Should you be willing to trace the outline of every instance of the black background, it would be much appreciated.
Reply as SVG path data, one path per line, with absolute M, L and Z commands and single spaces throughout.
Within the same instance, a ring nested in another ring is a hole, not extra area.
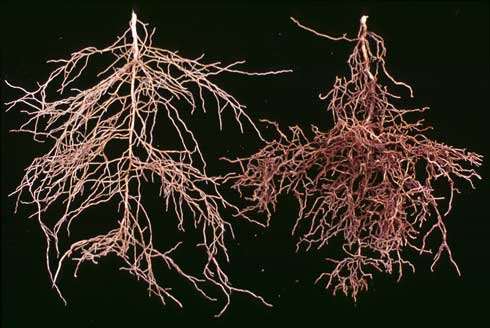
M 132 7 L 142 20 L 157 28 L 153 45 L 178 52 L 189 59 L 206 52 L 205 62 L 220 60 L 224 63 L 245 59 L 244 69 L 254 71 L 290 68 L 294 73 L 262 78 L 228 74 L 216 77 L 215 81 L 245 105 L 253 119 L 266 118 L 278 121 L 282 127 L 297 124 L 306 129 L 313 123 L 326 131 L 332 123 L 318 94 L 328 91 L 336 77 L 348 73 L 346 61 L 353 45 L 320 38 L 300 29 L 289 20 L 291 16 L 323 33 L 356 35 L 360 15 L 369 14 L 368 28 L 384 37 L 388 51 L 387 64 L 393 76 L 414 86 L 415 97 L 409 100 L 407 91 L 398 87 L 391 90 L 405 97 L 400 106 L 431 106 L 425 117 L 434 128 L 430 137 L 448 144 L 488 155 L 489 2 L 432 2 L 332 4 L 310 3 L 299 5 L 269 2 L 261 5 L 237 4 L 162 3 L 96 4 L 69 3 L 52 5 L 19 2 L 1 5 L 2 51 L 1 63 L 2 79 L 29 88 L 46 79 L 53 66 L 45 63 L 47 59 L 66 58 L 72 52 L 88 46 L 102 47 L 108 45 L 127 28 Z M 312 282 L 325 268 L 324 257 L 333 254 L 328 251 L 295 254 L 295 238 L 290 235 L 297 207 L 292 197 L 284 196 L 268 230 L 239 222 L 235 223 L 236 239 L 228 241 L 232 262 L 225 267 L 234 285 L 256 291 L 275 305 L 269 309 L 246 295 L 234 294 L 229 310 L 219 319 L 212 318 L 222 305 L 207 302 L 189 286 L 175 281 L 176 293 L 184 303 L 183 310 L 171 303 L 164 308 L 156 297 L 148 298 L 143 284 L 118 269 L 116 258 L 103 259 L 98 265 L 85 264 L 76 280 L 71 275 L 72 266 L 67 265 L 60 283 L 69 305 L 65 307 L 50 286 L 44 262 L 45 241 L 36 221 L 26 219 L 31 209 L 23 209 L 13 215 L 14 199 L 6 197 L 21 180 L 24 168 L 35 158 L 46 152 L 49 145 L 35 144 L 28 135 L 7 133 L 24 119 L 17 108 L 5 114 L 2 103 L 2 328 L 35 326 L 104 327 L 156 324 L 226 326 L 269 322 L 284 326 L 296 324 L 347 325 L 439 324 L 461 320 L 467 324 L 482 321 L 489 306 L 489 202 L 488 164 L 479 169 L 484 181 L 477 181 L 477 191 L 462 185 L 463 194 L 457 195 L 452 213 L 447 217 L 449 243 L 463 274 L 460 278 L 444 255 L 434 273 L 430 272 L 431 257 L 415 258 L 416 274 L 407 273 L 399 284 L 394 276 L 376 276 L 368 292 L 362 294 L 356 304 L 342 295 L 335 296 Z M 208 162 L 210 173 L 217 174 L 233 168 L 215 159 L 221 157 L 251 154 L 261 146 L 249 125 L 241 135 L 231 115 L 226 116 L 223 132 L 218 130 L 216 115 L 211 112 L 207 114 L 198 113 L 188 122 L 195 131 Z M 88 225 L 109 227 L 117 221 L 112 210 L 104 208 L 81 220 L 75 228 L 82 232 Z M 19 95 L 2 83 L 1 103 Z M 176 238 L 174 231 L 161 230 L 155 238 Z M 194 270 L 192 258 L 181 258 L 180 263 Z M 157 216 L 173 224 L 171 214 Z M 236 199 L 234 191 L 224 191 L 229 198 Z

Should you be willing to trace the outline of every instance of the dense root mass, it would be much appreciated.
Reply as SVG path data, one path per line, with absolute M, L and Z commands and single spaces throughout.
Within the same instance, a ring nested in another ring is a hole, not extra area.
M 109 47 L 101 49 L 90 47 L 74 53 L 66 60 L 51 60 L 59 66 L 50 75 L 47 81 L 31 92 L 17 86 L 9 85 L 23 93 L 21 97 L 7 104 L 11 108 L 19 105 L 28 116 L 28 121 L 16 131 L 31 133 L 35 140 L 53 142 L 54 146 L 46 155 L 36 158 L 26 170 L 23 180 L 14 193 L 18 195 L 18 203 L 35 204 L 37 209 L 33 216 L 37 218 L 47 240 L 47 266 L 53 285 L 61 296 L 57 283 L 64 260 L 70 258 L 78 262 L 77 269 L 85 261 L 95 261 L 113 252 L 125 262 L 123 269 L 147 283 L 149 292 L 160 297 L 163 303 L 169 298 L 182 306 L 169 287 L 163 287 L 152 269 L 156 261 L 162 261 L 172 270 L 184 278 L 208 299 L 214 300 L 206 290 L 206 285 L 216 285 L 226 296 L 225 310 L 234 291 L 247 293 L 269 305 L 259 296 L 249 291 L 232 286 L 220 263 L 229 259 L 224 239 L 232 236 L 232 227 L 219 213 L 225 208 L 236 208 L 224 199 L 218 190 L 219 178 L 206 176 L 205 168 L 206 164 L 197 141 L 182 116 L 182 111 L 201 109 L 206 112 L 206 99 L 212 99 L 221 126 L 221 115 L 224 110 L 232 110 L 241 129 L 244 120 L 258 131 L 240 103 L 208 78 L 225 71 L 249 75 L 278 74 L 286 71 L 251 73 L 234 69 L 238 62 L 223 67 L 220 63 L 203 64 L 201 58 L 186 59 L 173 52 L 153 47 L 151 41 L 154 30 L 149 33 L 146 26 L 133 15 L 129 29 Z M 181 243 L 166 251 L 158 251 L 154 245 L 151 219 L 145 208 L 142 195 L 142 183 L 149 180 L 161 183 L 160 193 L 166 207 L 174 210 L 178 220 L 178 229 L 184 231 L 184 220 L 191 219 L 195 227 L 202 231 L 202 241 L 197 245 L 205 249 L 205 265 L 199 277 L 184 272 L 172 258 L 172 253 Z M 114 201 L 119 203 L 117 226 L 111 231 L 86 239 L 72 242 L 66 250 L 61 249 L 59 239 L 65 228 L 69 237 L 70 225 L 88 209 L 101 204 Z M 158 113 L 166 115 L 181 143 L 181 149 L 162 150 L 155 147 L 153 137 Z M 100 80 L 94 86 L 81 90 L 74 87 L 94 55 L 112 56 L 114 62 L 98 74 Z M 63 203 L 64 213 L 53 223 L 43 215 L 55 203 Z M 116 141 L 124 145 L 120 153 L 113 157 L 110 143 Z M 52 88 L 57 90 L 57 100 L 49 100 Z M 56 254 L 56 264 L 53 270 L 52 257 L 53 248 Z
M 328 287 L 335 292 L 340 290 L 356 299 L 359 292 L 368 288 L 368 282 L 374 271 L 390 273 L 397 271 L 400 279 L 405 267 L 416 269 L 406 257 L 406 249 L 412 248 L 421 254 L 428 253 L 433 255 L 432 269 L 445 251 L 459 274 L 459 269 L 452 257 L 448 244 L 444 217 L 450 212 L 457 180 L 465 180 L 474 188 L 473 181 L 481 178 L 471 166 L 481 166 L 483 156 L 428 139 L 423 133 L 430 127 L 424 127 L 423 120 L 412 122 L 408 118 L 412 112 L 422 112 L 427 109 L 398 109 L 392 103 L 392 98 L 399 99 L 378 81 L 383 74 L 389 81 L 412 90 L 407 84 L 394 80 L 385 67 L 386 48 L 381 37 L 367 30 L 366 15 L 361 20 L 361 26 L 357 39 L 336 38 L 313 31 L 293 19 L 299 26 L 329 39 L 355 42 L 354 50 L 348 61 L 351 70 L 349 78 L 337 78 L 331 91 L 321 98 L 329 101 L 328 110 L 332 112 L 335 126 L 329 131 L 323 132 L 313 125 L 311 138 L 298 126 L 290 127 L 288 132 L 281 131 L 277 123 L 272 122 L 280 137 L 268 143 L 253 156 L 228 161 L 240 164 L 240 173 L 228 175 L 234 187 L 250 201 L 251 205 L 241 211 L 242 215 L 248 217 L 254 212 L 265 212 L 269 220 L 276 207 L 278 196 L 283 193 L 294 194 L 299 204 L 299 214 L 292 232 L 300 234 L 297 249 L 304 245 L 307 249 L 324 247 L 334 238 L 340 239 L 344 256 L 340 259 L 328 258 L 333 265 L 330 270 L 320 275 L 317 281 L 326 277 Z M 449 197 L 446 210 L 442 213 L 441 202 L 444 197 L 437 196 L 433 186 L 437 179 L 448 181 Z M 439 234 L 440 245 L 433 251 L 427 240 L 432 234 Z

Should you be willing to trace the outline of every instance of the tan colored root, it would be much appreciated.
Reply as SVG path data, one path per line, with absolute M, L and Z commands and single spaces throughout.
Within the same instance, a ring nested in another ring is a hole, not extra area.
M 38 210 L 32 215 L 37 218 L 47 240 L 46 261 L 53 286 L 64 300 L 57 283 L 64 261 L 70 258 L 77 262 L 77 270 L 82 263 L 89 261 L 96 263 L 101 258 L 111 254 L 119 256 L 125 264 L 122 268 L 147 284 L 149 292 L 158 296 L 164 304 L 168 298 L 182 306 L 175 293 L 155 276 L 153 266 L 159 261 L 186 280 L 208 300 L 215 300 L 205 288 L 209 285 L 217 286 L 224 294 L 226 301 L 219 315 L 228 307 L 232 292 L 246 293 L 269 305 L 262 297 L 250 291 L 234 287 L 220 265 L 222 260 L 229 261 L 225 239 L 233 236 L 232 226 L 220 214 L 224 208 L 238 209 L 223 198 L 218 189 L 220 178 L 208 176 L 205 171 L 206 163 L 194 135 L 182 117 L 183 109 L 192 112 L 212 106 L 217 110 L 220 128 L 222 124 L 222 114 L 225 110 L 232 111 L 242 131 L 244 120 L 260 135 L 259 131 L 236 99 L 211 81 L 212 76 L 225 72 L 253 75 L 279 74 L 287 71 L 252 73 L 236 69 L 237 62 L 224 66 L 219 63 L 203 64 L 201 55 L 198 59 L 187 59 L 174 52 L 154 47 L 151 42 L 153 32 L 133 14 L 129 29 L 111 45 L 102 49 L 89 47 L 73 53 L 69 59 L 49 61 L 58 66 L 44 83 L 33 91 L 9 84 L 22 93 L 21 97 L 8 103 L 8 108 L 21 107 L 29 119 L 16 131 L 31 133 L 36 141 L 51 141 L 54 145 L 46 155 L 36 158 L 26 170 L 21 183 L 13 194 L 18 194 L 17 204 L 35 204 Z M 193 220 L 193 225 L 202 231 L 202 241 L 197 245 L 205 249 L 206 263 L 199 277 L 186 273 L 172 258 L 172 254 L 181 242 L 165 252 L 155 249 L 153 239 L 166 233 L 152 230 L 152 222 L 145 208 L 141 189 L 144 182 L 150 181 L 161 184 L 160 193 L 166 208 L 174 210 L 178 220 L 178 230 L 184 231 L 184 220 Z M 68 249 L 62 250 L 59 241 L 64 230 L 69 234 L 71 225 L 88 209 L 101 204 L 115 201 L 119 203 L 118 220 L 115 229 L 91 238 L 72 242 Z M 162 150 L 155 147 L 153 137 L 158 113 L 165 115 L 179 137 L 182 148 L 174 150 Z M 112 56 L 113 62 L 98 74 L 99 80 L 94 86 L 81 90 L 74 86 L 92 59 L 95 56 Z M 55 202 L 63 204 L 65 212 L 51 225 L 44 214 Z M 112 140 L 123 141 L 127 146 L 120 156 L 111 157 L 108 152 Z M 58 91 L 57 100 L 50 100 L 52 87 Z M 55 265 L 51 264 L 53 248 L 56 252 Z M 204 99 L 215 99 L 211 106 Z

